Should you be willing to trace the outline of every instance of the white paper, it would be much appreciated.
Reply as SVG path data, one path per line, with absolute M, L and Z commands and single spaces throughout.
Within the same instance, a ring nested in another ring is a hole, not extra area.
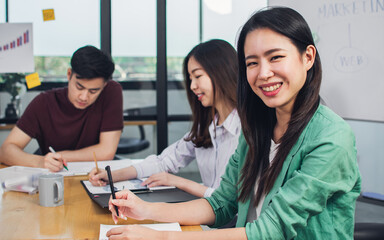
M 154 230 L 161 231 L 182 231 L 180 226 L 179 223 L 159 223 L 157 224 L 139 224 L 139 225 L 150 228 Z M 100 231 L 99 240 L 108 240 L 107 236 L 106 238 L 106 233 L 111 229 L 116 227 L 127 226 L 125 225 L 107 225 L 101 224 L 100 227 Z
M 161 186 L 150 188 L 145 187 L 147 186 L 141 186 L 141 183 L 147 179 L 148 178 L 144 178 L 140 179 L 134 179 L 117 182 L 113 183 L 115 190 L 115 191 L 119 191 L 127 189 L 131 190 L 150 190 L 150 191 L 167 189 L 176 188 L 173 186 Z M 95 194 L 102 194 L 111 193 L 110 187 L 109 185 L 103 186 L 94 186 L 88 181 L 83 181 L 84 184 L 87 188 L 90 193 Z
M 67 166 L 68 170 L 68 172 L 65 168 L 58 172 L 58 174 L 60 174 L 64 176 L 83 175 L 87 175 L 92 169 L 96 167 L 94 161 L 88 161 L 86 162 L 68 162 Z M 104 169 L 106 165 L 110 165 L 111 171 L 131 166 L 134 163 L 138 163 L 144 160 L 140 159 L 136 159 L 134 160 L 128 159 L 125 159 L 121 160 L 99 161 L 97 163 L 99 168 Z

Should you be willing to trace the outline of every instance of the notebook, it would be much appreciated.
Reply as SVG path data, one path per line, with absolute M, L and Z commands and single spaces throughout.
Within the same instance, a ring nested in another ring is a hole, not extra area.
M 87 161 L 83 162 L 69 162 L 67 163 L 68 171 L 64 169 L 56 173 L 63 175 L 63 176 L 84 175 L 88 175 L 90 171 L 94 168 L 95 168 L 95 164 L 94 161 Z M 98 167 L 103 169 L 106 167 L 105 166 L 109 165 L 112 171 L 115 170 L 130 166 L 134 164 L 138 163 L 144 160 L 142 159 L 124 159 L 120 160 L 100 161 L 98 161 Z

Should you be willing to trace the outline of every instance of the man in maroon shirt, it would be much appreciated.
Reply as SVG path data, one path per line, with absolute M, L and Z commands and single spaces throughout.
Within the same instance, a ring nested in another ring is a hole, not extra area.
M 114 69 L 114 64 L 109 55 L 92 46 L 86 46 L 76 50 L 71 59 L 71 68 L 67 69 L 68 87 L 50 90 L 42 93 L 32 100 L 21 117 L 4 142 L 0 149 L 0 162 L 9 165 L 17 165 L 46 168 L 53 172 L 60 171 L 68 161 L 92 161 L 94 151 L 98 160 L 110 160 L 114 157 L 123 127 L 122 92 L 120 84 L 111 80 Z M 36 138 L 43 156 L 27 153 L 23 151 L 32 138 Z M 57 153 L 49 152 L 50 145 Z

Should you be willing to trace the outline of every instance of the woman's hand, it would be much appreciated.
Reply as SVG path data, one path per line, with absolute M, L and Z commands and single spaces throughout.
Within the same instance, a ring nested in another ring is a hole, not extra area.
M 126 190 L 115 193 L 116 199 L 110 198 L 109 203 L 109 209 L 112 213 L 112 217 L 115 224 L 119 221 L 114 206 L 118 206 L 119 217 L 126 220 L 127 217 L 139 220 L 150 219 L 148 213 L 150 213 L 149 207 L 150 203 L 144 201 L 137 197 L 135 194 L 128 190 Z
M 148 187 L 163 186 L 176 186 L 177 188 L 177 184 L 181 182 L 182 178 L 166 172 L 160 172 L 162 173 L 153 174 L 142 183 L 143 186 L 148 185 Z
M 110 229 L 107 233 L 106 235 L 110 240 L 119 239 L 126 239 L 133 240 L 138 239 L 142 240 L 147 239 L 149 240 L 164 239 L 164 232 L 157 231 L 143 226 L 137 225 L 128 225 L 126 226 L 118 227 Z
M 89 181 L 90 181 L 92 185 L 97 186 L 105 186 L 108 181 L 107 172 L 103 169 L 98 169 L 98 172 L 96 168 L 93 168 L 89 174 Z

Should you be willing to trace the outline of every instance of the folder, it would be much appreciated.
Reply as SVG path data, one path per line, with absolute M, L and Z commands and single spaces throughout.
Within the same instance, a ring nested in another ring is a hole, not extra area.
M 137 196 L 143 200 L 149 202 L 162 202 L 173 203 L 189 201 L 200 198 L 175 187 L 165 187 L 149 188 L 141 186 L 139 188 L 137 182 L 142 180 L 135 179 L 133 180 L 124 181 L 124 183 L 129 185 L 129 187 L 122 188 L 121 186 L 124 186 L 124 184 L 114 183 L 116 192 L 126 189 L 131 190 Z M 83 180 L 80 181 L 90 198 L 103 208 L 108 208 L 108 205 L 111 194 L 108 185 L 104 187 L 92 187 L 89 181 Z M 134 187 L 131 186 L 134 185 Z

